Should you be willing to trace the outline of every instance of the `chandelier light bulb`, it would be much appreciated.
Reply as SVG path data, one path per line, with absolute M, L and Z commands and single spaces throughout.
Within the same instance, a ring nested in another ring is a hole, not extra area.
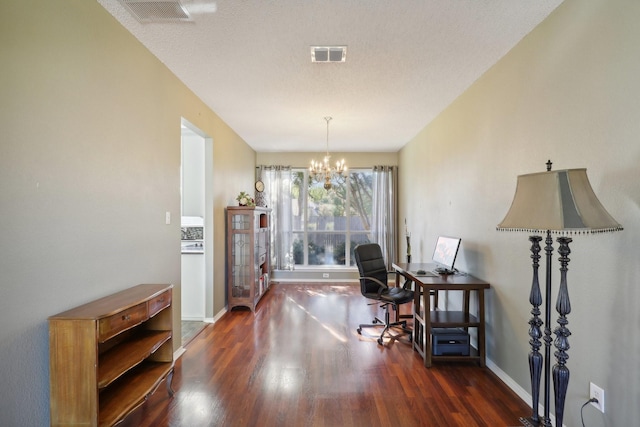
M 324 181 L 324 187 L 327 191 L 332 188 L 332 180 L 336 175 L 341 176 L 346 173 L 347 167 L 344 159 L 336 162 L 335 167 L 332 167 L 330 161 L 331 157 L 329 153 L 329 123 L 332 118 L 328 116 L 324 118 L 327 124 L 326 153 L 322 163 L 314 160 L 312 160 L 309 170 L 311 176 L 320 182 Z

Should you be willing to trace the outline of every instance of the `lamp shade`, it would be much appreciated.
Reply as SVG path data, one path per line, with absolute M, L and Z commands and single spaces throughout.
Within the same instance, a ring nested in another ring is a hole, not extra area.
M 497 226 L 497 230 L 512 230 L 534 232 L 559 231 L 570 232 L 601 232 L 622 230 L 622 226 L 606 211 L 594 193 L 587 176 L 585 168 L 549 171 L 518 176 L 515 196 L 510 208 L 502 222 Z

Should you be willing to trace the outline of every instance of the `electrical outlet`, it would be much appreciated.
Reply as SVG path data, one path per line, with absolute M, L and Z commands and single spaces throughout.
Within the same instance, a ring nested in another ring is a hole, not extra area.
M 593 398 L 597 399 L 597 402 L 591 402 L 591 405 L 595 406 L 599 410 L 603 413 L 605 412 L 605 393 L 603 389 L 593 383 L 590 383 L 590 391 L 589 395 L 590 399 Z
M 330 277 L 329 273 L 324 273 L 322 274 L 323 278 L 328 278 Z

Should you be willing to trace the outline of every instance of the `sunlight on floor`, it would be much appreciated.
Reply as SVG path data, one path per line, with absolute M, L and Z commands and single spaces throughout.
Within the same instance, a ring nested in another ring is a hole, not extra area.
M 340 341 L 344 343 L 347 343 L 347 338 L 343 335 L 338 332 L 334 329 L 322 322 L 316 317 L 312 314 L 304 307 L 298 303 L 291 297 L 287 297 L 287 300 L 291 302 L 301 309 L 305 313 L 312 319 L 317 322 L 320 326 L 326 330 L 333 336 Z M 322 295 L 325 296 L 327 295 Z

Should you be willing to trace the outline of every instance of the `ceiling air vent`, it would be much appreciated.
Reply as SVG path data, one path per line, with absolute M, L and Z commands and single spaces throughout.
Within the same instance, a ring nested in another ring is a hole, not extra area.
M 311 46 L 311 58 L 312 62 L 326 63 L 333 62 L 346 62 L 346 54 L 347 46 Z
M 162 22 L 188 22 L 193 20 L 186 8 L 178 0 L 119 0 L 139 22 L 145 23 Z

